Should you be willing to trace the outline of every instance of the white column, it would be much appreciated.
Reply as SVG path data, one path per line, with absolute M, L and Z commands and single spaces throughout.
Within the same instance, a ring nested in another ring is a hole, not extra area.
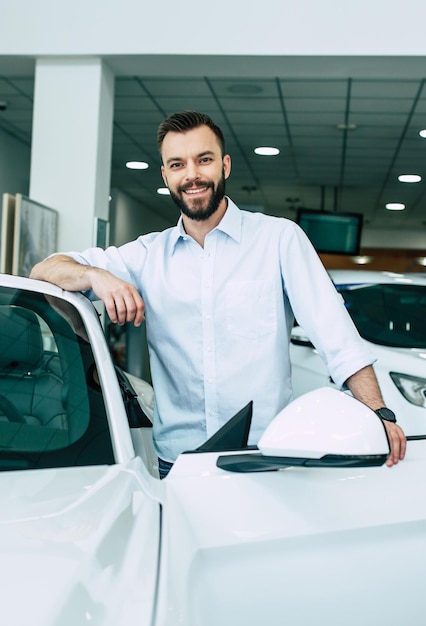
M 109 204 L 114 88 L 114 76 L 100 59 L 94 57 L 74 58 L 46 58 L 37 60 L 35 79 L 30 185 L 29 195 L 34 200 L 57 210 L 59 215 L 58 251 L 82 250 L 94 244 L 95 240 L 94 226 L 95 218 L 109 219 Z

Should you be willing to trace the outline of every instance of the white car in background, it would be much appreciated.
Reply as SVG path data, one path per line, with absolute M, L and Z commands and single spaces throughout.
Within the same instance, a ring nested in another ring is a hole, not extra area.
M 346 270 L 334 270 L 329 273 L 337 289 L 343 297 L 346 307 L 360 333 L 377 359 L 374 367 L 386 405 L 396 413 L 398 422 L 409 436 L 426 435 L 426 275 L 400 274 L 389 272 Z M 322 360 L 302 328 L 296 325 L 292 331 L 291 346 L 292 375 L 295 397 L 319 387 L 334 385 Z M 330 321 L 330 332 L 332 332 L 332 321 Z
M 151 386 L 114 368 L 96 310 L 82 294 L 69 293 L 47 283 L 0 274 L 0 623 L 5 626 L 289 626 L 423 625 L 425 618 L 424 581 L 426 577 L 426 498 L 421 496 L 426 480 L 426 440 L 408 441 L 407 460 L 390 469 L 384 465 L 390 450 L 383 424 L 374 412 L 345 393 L 325 387 L 302 396 L 274 417 L 255 448 L 246 446 L 251 418 L 250 403 L 199 449 L 181 453 L 168 476 L 160 482 L 152 443 L 151 424 L 153 396 Z

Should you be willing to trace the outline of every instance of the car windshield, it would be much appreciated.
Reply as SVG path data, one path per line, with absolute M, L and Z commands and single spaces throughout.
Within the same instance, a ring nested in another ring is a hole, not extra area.
M 426 348 L 426 286 L 409 284 L 353 284 L 336 286 L 344 299 L 346 307 L 359 331 L 360 335 L 367 340 L 377 344 L 394 347 L 409 348 Z
M 63 300 L 31 291 L 1 287 L 0 295 L 0 470 L 107 464 L 115 462 L 103 397 L 99 386 L 96 382 L 94 358 L 81 318 L 74 306 Z

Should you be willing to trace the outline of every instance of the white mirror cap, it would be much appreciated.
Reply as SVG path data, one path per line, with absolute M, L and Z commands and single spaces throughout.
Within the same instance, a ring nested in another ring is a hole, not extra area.
M 373 455 L 389 453 L 389 444 L 383 423 L 372 410 L 346 393 L 327 387 L 323 387 L 303 395 L 292 402 L 279 413 L 267 428 L 259 440 L 258 447 L 262 454 L 274 456 L 320 458 L 327 454 L 348 455 Z

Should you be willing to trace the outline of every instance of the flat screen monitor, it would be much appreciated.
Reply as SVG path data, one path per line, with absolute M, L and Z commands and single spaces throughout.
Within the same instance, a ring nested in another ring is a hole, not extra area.
M 363 219 L 363 214 L 351 213 L 331 212 L 309 209 L 299 209 L 296 221 L 305 232 L 318 253 L 328 253 L 352 255 L 358 255 L 360 251 L 360 247 Z

